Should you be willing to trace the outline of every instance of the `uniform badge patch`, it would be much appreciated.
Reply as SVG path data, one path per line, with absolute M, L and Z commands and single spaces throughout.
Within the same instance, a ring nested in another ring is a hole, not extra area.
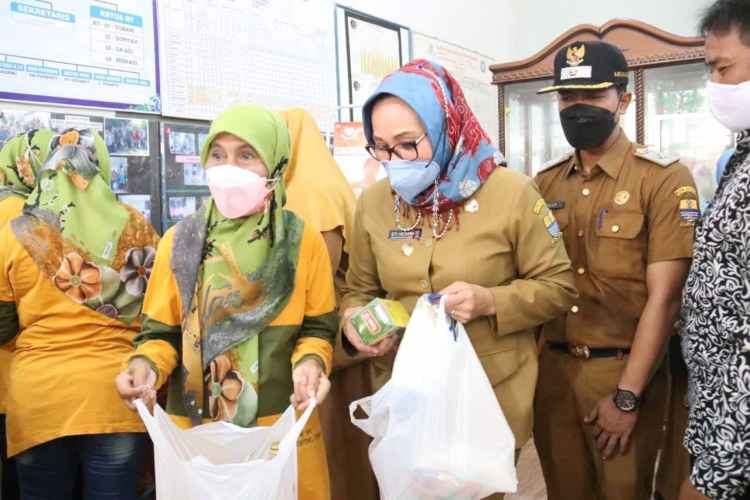
M 583 43 L 579 46 L 570 46 L 567 50 L 566 57 L 568 65 L 573 67 L 578 66 L 583 63 L 586 52 L 586 47 Z
M 620 191 L 615 194 L 614 202 L 618 205 L 624 205 L 629 201 L 630 197 L 630 193 L 627 191 Z
M 697 200 L 693 199 L 687 199 L 683 200 L 680 200 L 679 208 L 680 214 L 681 219 L 685 222 L 681 225 L 690 226 L 694 225 L 696 221 L 700 216 L 700 212 Z
M 553 239 L 558 239 L 561 235 L 561 231 L 558 223 L 555 218 L 552 214 L 549 214 L 544 217 L 544 223 L 549 233 Z
M 540 198 L 535 204 L 533 210 L 533 211 L 535 215 L 539 215 L 544 207 L 545 206 L 545 202 L 544 200 Z
M 691 194 L 697 196 L 698 194 L 695 188 L 691 186 L 683 186 L 674 191 L 675 196 L 680 197 L 681 197 L 686 194 Z

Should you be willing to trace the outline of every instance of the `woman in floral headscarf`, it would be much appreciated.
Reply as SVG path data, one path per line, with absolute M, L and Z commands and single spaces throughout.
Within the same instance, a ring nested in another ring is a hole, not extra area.
M 376 388 L 389 378 L 397 339 L 388 337 L 375 346 L 364 345 L 348 319 L 376 296 L 396 299 L 410 311 L 422 294 L 436 292 L 445 295 L 446 310 L 465 326 L 520 448 L 530 436 L 533 398 L 537 374 L 534 328 L 563 314 L 576 297 L 571 266 L 554 219 L 531 179 L 505 168 L 502 155 L 495 149 L 468 106 L 460 86 L 444 68 L 428 61 L 416 60 L 385 78 L 363 107 L 364 126 L 370 154 L 383 165 L 389 177 L 365 191 L 358 202 L 353 231 L 351 254 L 342 304 L 345 339 L 368 357 Z
M 23 212 L 0 230 L 0 341 L 14 350 L 8 394 L 7 440 L 9 456 L 16 454 L 22 497 L 44 499 L 71 498 L 79 468 L 83 479 L 83 494 L 86 499 L 135 499 L 136 476 L 145 439 L 139 418 L 119 406 L 110 386 L 124 356 L 132 350 L 132 339 L 138 329 L 144 290 L 150 273 L 158 237 L 148 222 L 136 211 L 118 203 L 109 186 L 110 169 L 109 156 L 101 138 L 91 130 L 69 130 L 51 139 L 49 157 L 37 172 L 20 172 L 24 186 L 33 182 L 35 186 L 24 203 Z
M 6 142 L 0 151 L 0 228 L 4 225 L 7 221 L 19 215 L 23 204 L 25 200 L 35 187 L 37 174 L 49 153 L 49 148 L 54 132 L 50 129 L 37 129 L 19 134 Z
M 12 219 L 20 215 L 24 202 L 34 187 L 36 175 L 49 154 L 49 145 L 54 133 L 49 129 L 35 129 L 17 135 L 6 142 L 0 151 L 0 229 Z M 15 461 L 7 461 L 5 429 L 6 400 L 12 354 L 5 350 L 0 350 L 0 453 L 2 477 L 0 491 L 0 498 L 11 500 L 18 498 L 18 488 Z
M 290 398 L 298 409 L 304 409 L 313 396 L 320 402 L 327 395 L 337 320 L 331 265 L 321 232 L 284 208 L 286 198 L 284 176 L 289 161 L 290 143 L 288 130 L 278 115 L 257 106 L 235 106 L 222 113 L 212 124 L 201 154 L 213 198 L 199 210 L 166 233 L 160 246 L 144 307 L 145 319 L 136 354 L 128 359 L 127 369 L 116 379 L 120 395 L 129 403 L 135 397 L 151 398 L 154 390 L 169 379 L 167 410 L 178 425 L 189 427 L 208 421 L 225 421 L 245 427 L 272 424 L 289 405 Z M 305 500 L 330 498 L 327 467 L 319 420 L 315 412 L 299 442 L 299 498 Z

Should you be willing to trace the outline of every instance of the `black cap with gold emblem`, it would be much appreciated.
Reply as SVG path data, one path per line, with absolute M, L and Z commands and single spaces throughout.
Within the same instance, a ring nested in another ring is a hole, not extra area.
M 625 57 L 620 49 L 608 43 L 596 41 L 580 41 L 571 44 L 559 50 L 554 61 L 554 86 L 544 88 L 538 91 L 539 94 L 562 90 L 573 90 L 604 89 L 618 85 L 628 85 L 628 65 Z

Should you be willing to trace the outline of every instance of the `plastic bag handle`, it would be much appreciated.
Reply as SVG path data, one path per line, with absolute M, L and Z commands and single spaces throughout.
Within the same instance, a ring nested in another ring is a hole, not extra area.
M 373 427 L 374 423 L 371 421 L 372 401 L 373 396 L 367 396 L 367 397 L 351 402 L 349 406 L 350 420 L 353 425 L 357 427 L 371 437 L 375 437 Z M 359 406 L 366 415 L 366 417 L 360 418 L 355 417 L 355 411 Z
M 295 423 L 279 445 L 279 450 L 295 446 L 298 439 L 317 405 L 317 399 L 311 398 L 305 411 Z M 149 411 L 141 399 L 135 399 L 134 404 L 141 418 L 149 431 L 156 431 L 156 428 L 152 428 L 155 424 L 155 417 Z M 158 405 L 155 405 L 155 412 Z
M 367 397 L 362 399 L 351 402 L 349 406 L 350 419 L 352 423 L 368 421 L 370 417 L 370 413 L 369 409 L 365 406 L 369 407 L 370 397 Z M 359 406 L 362 410 L 367 416 L 363 418 L 356 417 L 355 414 L 356 410 Z
M 290 430 L 282 440 L 279 446 L 279 450 L 285 449 L 292 446 L 296 448 L 298 439 L 317 405 L 317 401 L 316 398 L 311 398 L 306 409 Z
M 454 341 L 458 342 L 458 321 L 449 315 L 446 311 L 445 306 L 446 296 L 438 294 L 432 294 L 430 297 L 430 301 L 432 302 L 434 298 L 439 297 L 439 308 L 440 316 L 441 320 L 445 321 L 446 325 L 448 329 L 452 334 Z
M 141 418 L 146 424 L 154 421 L 155 418 L 148 409 L 142 399 L 138 398 L 133 401 L 135 407 Z
M 149 411 L 142 399 L 138 398 L 133 403 L 151 438 L 154 442 L 162 440 L 161 435 L 156 417 Z M 156 412 L 159 407 L 156 402 L 153 411 Z

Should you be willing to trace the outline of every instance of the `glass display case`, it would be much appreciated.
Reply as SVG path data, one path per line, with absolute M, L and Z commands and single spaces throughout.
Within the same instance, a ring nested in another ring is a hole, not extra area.
M 725 150 L 733 146 L 733 137 L 729 130 L 718 123 L 709 111 L 705 93 L 705 87 L 708 76 L 704 63 L 691 64 L 650 69 L 644 71 L 645 93 L 645 144 L 667 154 L 679 156 L 681 160 L 691 171 L 697 185 L 701 201 L 704 205 L 710 201 L 716 188 L 716 161 Z
M 561 156 L 570 150 L 560 124 L 556 93 L 537 95 L 538 90 L 552 83 L 554 56 L 558 49 L 576 41 L 604 40 L 623 49 L 631 69 L 628 89 L 635 97 L 621 124 L 630 139 L 666 154 L 679 156 L 692 172 L 704 205 L 710 201 L 716 188 L 715 170 L 718 157 L 734 143 L 731 133 L 715 121 L 707 107 L 705 87 L 708 76 L 703 63 L 703 39 L 699 37 L 681 37 L 637 21 L 614 20 L 600 27 L 585 24 L 572 29 L 562 35 L 540 52 L 522 61 L 492 66 L 494 82 L 498 87 L 499 121 L 499 145 L 507 159 L 509 167 L 533 176 L 544 164 Z
M 505 89 L 506 95 L 505 120 L 506 128 L 505 134 L 506 154 L 509 167 L 534 176 L 545 163 L 560 157 L 571 150 L 561 127 L 558 108 L 557 93 L 537 95 L 537 91 L 552 84 L 552 80 L 537 80 L 537 81 L 508 84 Z M 621 124 L 626 133 L 634 141 L 636 137 L 636 105 L 634 101 L 621 119 Z M 634 93 L 633 75 L 631 75 L 628 91 Z

